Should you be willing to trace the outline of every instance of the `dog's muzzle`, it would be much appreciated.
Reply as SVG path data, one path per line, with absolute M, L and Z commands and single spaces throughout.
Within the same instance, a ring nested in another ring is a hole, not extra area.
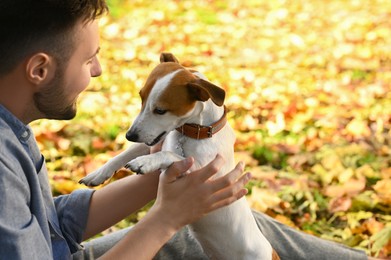
M 128 141 L 137 142 L 138 142 L 139 136 L 137 133 L 132 132 L 128 131 L 126 134 L 126 138 Z
M 132 131 L 128 131 L 126 134 L 126 138 L 128 141 L 135 142 L 142 142 L 142 140 L 140 140 L 139 134 Z M 151 142 L 145 142 L 146 145 L 151 146 L 152 146 L 158 143 L 166 133 L 166 131 L 165 131 L 160 134 Z

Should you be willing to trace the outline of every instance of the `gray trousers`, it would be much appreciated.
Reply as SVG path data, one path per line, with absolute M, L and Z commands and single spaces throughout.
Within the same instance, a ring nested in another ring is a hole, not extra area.
M 301 232 L 282 224 L 266 215 L 258 212 L 252 212 L 255 218 L 259 228 L 277 252 L 282 260 L 368 260 L 365 252 L 347 247 L 343 245 L 321 239 L 311 235 Z M 189 234 L 189 230 L 185 227 L 174 236 L 159 252 L 154 259 L 162 260 L 171 259 L 202 260 L 208 259 L 197 242 Z M 84 250 L 78 252 L 74 255 L 74 259 L 86 259 L 90 260 L 97 258 L 103 254 L 120 240 L 129 230 L 128 228 L 110 234 L 84 243 Z M 136 255 L 129 259 L 137 259 Z

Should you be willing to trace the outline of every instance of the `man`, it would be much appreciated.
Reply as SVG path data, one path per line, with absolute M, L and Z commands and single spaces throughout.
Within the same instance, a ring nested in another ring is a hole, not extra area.
M 99 49 L 99 39 L 98 26 L 95 18 L 107 10 L 105 1 L 22 1 L 8 0 L 1 3 L 1 32 L 6 38 L 1 44 L 1 56 L 3 60 L 0 68 L 1 138 L 1 154 L 0 201 L 2 209 L 0 213 L 0 258 L 13 259 L 70 259 L 72 253 L 78 250 L 80 242 L 104 230 L 153 199 L 158 193 L 156 202 L 147 216 L 117 245 L 107 253 L 107 257 L 135 256 L 139 259 L 151 259 L 161 246 L 181 227 L 196 220 L 208 212 L 232 202 L 245 195 L 246 191 L 243 187 L 248 179 L 247 174 L 239 178 L 243 171 L 243 166 L 239 164 L 228 176 L 212 182 L 208 180 L 224 162 L 219 156 L 204 168 L 188 177 L 172 182 L 176 177 L 187 170 L 192 164 L 191 158 L 176 164 L 161 177 L 157 188 L 159 177 L 157 173 L 144 176 L 135 176 L 95 192 L 91 190 L 83 190 L 52 200 L 48 183 L 44 161 L 38 150 L 30 128 L 26 125 L 34 120 L 42 118 L 57 119 L 72 119 L 76 113 L 76 101 L 79 93 L 86 88 L 91 77 L 100 76 L 101 70 L 97 57 Z
M 195 243 L 188 238 L 184 226 L 197 220 L 207 213 L 229 204 L 245 195 L 247 191 L 244 187 L 250 176 L 243 173 L 243 165 L 240 163 L 224 177 L 211 181 L 210 179 L 225 162 L 219 155 L 205 167 L 182 178 L 176 178 L 191 167 L 193 159 L 189 158 L 174 164 L 163 174 L 153 173 L 142 176 L 132 176 L 122 179 L 96 191 L 88 189 L 75 191 L 69 195 L 52 198 L 44 160 L 39 150 L 28 123 L 41 118 L 64 120 L 71 119 L 76 115 L 76 101 L 78 96 L 87 86 L 91 77 L 98 77 L 102 72 L 97 56 L 99 49 L 99 33 L 96 19 L 107 11 L 105 0 L 2 0 L 0 4 L 0 59 L 0 233 L 0 259 L 69 259 L 90 254 L 104 258 L 125 259 L 152 259 L 162 246 L 159 256 L 177 258 L 177 253 L 187 247 L 194 251 L 190 253 L 195 258 L 205 257 Z M 366 259 L 365 254 L 293 231 L 263 215 L 254 213 L 261 229 L 283 259 L 322 259 L 326 253 L 333 259 Z M 82 251 L 80 243 L 109 227 L 155 198 L 156 202 L 145 217 L 129 231 L 123 232 L 115 237 L 86 243 L 86 250 Z

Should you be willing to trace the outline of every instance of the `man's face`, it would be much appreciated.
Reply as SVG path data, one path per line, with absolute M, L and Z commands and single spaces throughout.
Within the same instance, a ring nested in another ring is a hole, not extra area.
M 55 75 L 52 81 L 39 92 L 34 95 L 34 101 L 36 106 L 46 119 L 64 119 L 66 120 L 74 118 L 76 114 L 76 102 L 79 95 L 89 84 L 91 77 L 98 77 L 101 73 L 101 68 L 97 56 L 99 49 L 99 34 L 97 21 L 85 23 L 80 22 L 76 27 L 74 41 L 74 50 L 68 62 L 57 61 L 57 66 Z

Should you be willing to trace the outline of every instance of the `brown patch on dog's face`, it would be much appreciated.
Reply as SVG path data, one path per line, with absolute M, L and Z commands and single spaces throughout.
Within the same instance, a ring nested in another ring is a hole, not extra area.
M 197 79 L 195 76 L 185 69 L 178 72 L 172 79 L 169 85 L 163 91 L 157 103 L 159 107 L 160 106 L 168 108 L 171 113 L 177 116 L 182 116 L 187 113 L 194 108 L 196 100 L 191 94 L 188 87 L 188 83 L 193 82 Z
M 179 70 L 176 74 L 171 80 L 168 86 L 166 86 L 160 95 L 158 100 L 156 102 L 156 106 L 162 108 L 169 110 L 173 114 L 180 116 L 185 114 L 193 108 L 196 100 L 190 96 L 187 86 L 188 83 L 196 80 L 195 76 L 183 67 L 177 63 L 171 62 L 166 62 L 158 65 L 151 73 L 146 82 L 144 87 L 140 91 L 140 96 L 142 100 L 142 109 L 144 109 L 145 104 L 148 99 L 150 94 L 158 79 L 166 75 Z
M 224 105 L 225 91 L 217 86 L 207 81 L 200 78 L 194 74 L 194 70 L 189 70 L 185 68 L 178 63 L 174 62 L 163 62 L 156 67 L 151 73 L 146 82 L 145 86 L 141 89 L 140 94 L 142 101 L 142 110 L 144 110 L 146 105 L 146 101 L 151 99 L 150 104 L 154 104 L 148 108 L 151 110 L 156 109 L 163 110 L 179 117 L 184 115 L 193 109 L 197 101 L 206 101 L 210 99 L 218 106 Z M 151 96 L 151 92 L 156 93 Z M 162 78 L 167 77 L 166 80 Z
M 166 62 L 168 63 L 160 64 L 155 67 L 147 79 L 147 80 L 144 86 L 140 91 L 139 93 L 142 100 L 143 107 L 152 89 L 155 85 L 156 81 L 160 78 L 176 70 L 180 69 L 184 69 L 182 66 L 177 63 L 170 62 Z

